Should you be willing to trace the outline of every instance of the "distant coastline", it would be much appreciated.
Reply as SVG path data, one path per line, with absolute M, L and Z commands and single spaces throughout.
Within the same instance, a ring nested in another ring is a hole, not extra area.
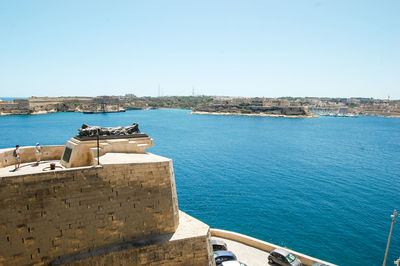
M 310 118 L 322 115 L 345 117 L 356 117 L 360 115 L 400 118 L 400 100 L 386 100 L 367 98 L 335 98 L 313 97 L 288 97 L 274 98 L 256 97 L 252 98 L 221 96 L 175 96 L 153 97 L 137 97 L 131 93 L 124 96 L 71 97 L 53 97 L 3 98 L 0 102 L 0 116 L 15 115 L 25 115 L 30 114 L 35 115 L 59 112 L 77 112 L 97 114 L 101 113 L 122 112 L 126 110 L 178 109 L 190 109 L 192 114 L 230 115 L 298 118 Z

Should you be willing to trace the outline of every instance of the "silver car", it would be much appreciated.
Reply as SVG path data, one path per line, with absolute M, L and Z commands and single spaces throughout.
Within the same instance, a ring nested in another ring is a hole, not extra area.
M 219 239 L 216 239 L 212 238 L 211 241 L 212 241 L 213 251 L 226 250 L 227 250 L 227 244 L 223 241 Z
M 273 265 L 274 264 L 285 266 L 301 266 L 302 264 L 300 260 L 296 258 L 293 254 L 286 250 L 278 248 L 270 252 L 270 256 L 269 254 L 268 259 L 269 264 Z

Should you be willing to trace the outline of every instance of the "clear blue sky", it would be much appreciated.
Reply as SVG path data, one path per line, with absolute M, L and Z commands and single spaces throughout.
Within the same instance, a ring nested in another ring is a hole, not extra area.
M 263 96 L 268 97 L 291 96 L 367 97 L 400 99 L 400 0 L 363 1 L 342 0 L 266 0 L 254 1 L 250 0 L 152 1 L 36 1 L 0 0 L 0 96 L 23 96 L 121 95 L 133 93 L 139 96 L 157 96 L 159 83 L 162 95 L 191 95 L 193 85 L 196 94 L 242 96 Z

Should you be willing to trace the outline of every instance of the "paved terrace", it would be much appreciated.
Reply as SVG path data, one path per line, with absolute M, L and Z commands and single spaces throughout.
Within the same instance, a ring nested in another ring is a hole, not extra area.
M 21 165 L 19 169 L 15 170 L 15 166 L 13 165 L 7 166 L 3 168 L 0 168 L 0 178 L 7 177 L 23 175 L 39 173 L 46 171 L 58 171 L 67 169 L 62 166 L 61 165 L 59 160 L 50 160 L 48 161 L 41 161 L 39 165 L 37 167 L 36 162 L 21 163 Z M 56 170 L 50 170 L 50 163 L 55 163 L 56 165 Z

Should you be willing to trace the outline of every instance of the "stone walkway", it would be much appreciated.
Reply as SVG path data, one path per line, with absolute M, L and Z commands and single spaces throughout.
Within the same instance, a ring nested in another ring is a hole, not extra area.
M 50 169 L 50 163 L 55 163 L 56 165 L 56 169 L 55 171 L 64 169 L 65 168 L 60 165 L 59 160 L 56 160 L 52 161 L 41 161 L 39 165 L 37 167 L 36 162 L 21 163 L 20 168 L 15 171 L 15 166 L 13 165 L 7 166 L 3 168 L 0 168 L 0 178 L 3 177 L 17 176 L 22 175 L 38 173 L 51 170 Z

